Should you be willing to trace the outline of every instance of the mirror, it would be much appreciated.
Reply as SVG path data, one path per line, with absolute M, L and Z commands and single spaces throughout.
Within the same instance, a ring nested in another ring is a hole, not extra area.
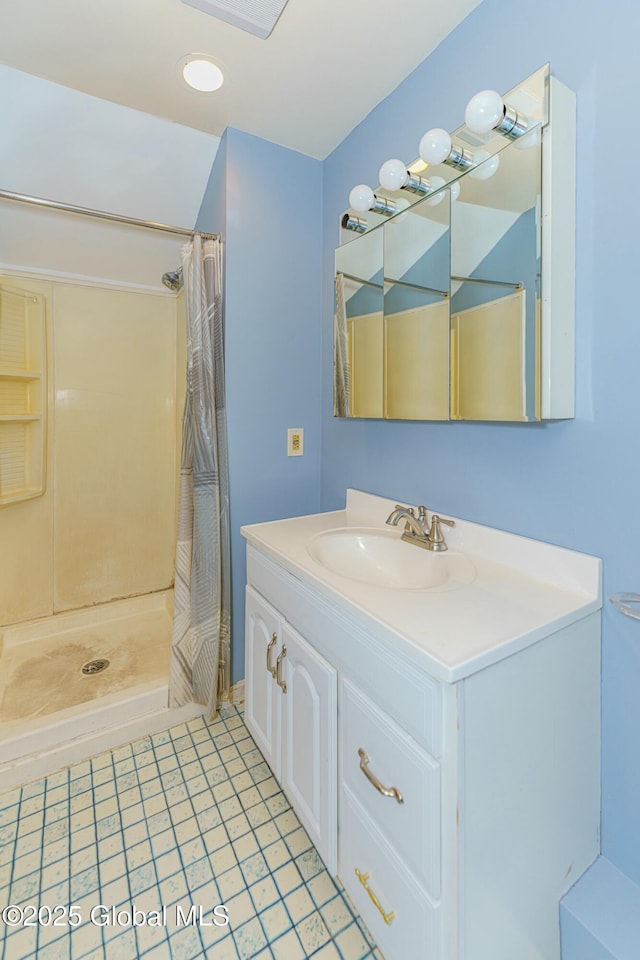
M 336 251 L 336 301 L 334 343 L 334 415 L 348 417 L 402 419 L 449 419 L 449 322 L 450 231 L 448 190 L 444 190 Z
M 384 309 L 383 232 L 378 230 L 366 234 L 336 251 L 336 301 L 334 335 L 334 415 L 346 417 L 383 418 L 383 317 Z
M 451 372 L 451 419 L 525 421 L 539 419 L 540 295 L 540 248 L 541 147 L 537 130 L 481 165 L 460 181 L 460 194 L 452 205 Z M 490 177 L 484 179 L 484 168 L 489 167 Z
M 438 194 L 423 200 L 384 224 L 382 230 L 384 241 L 384 339 L 383 349 L 384 417 L 392 419 L 449 419 L 449 287 L 450 265 L 450 215 L 449 190 L 442 190 Z
M 528 132 L 513 140 L 492 131 L 479 135 L 462 126 L 452 134 L 452 141 L 476 159 L 466 171 L 443 163 L 430 167 L 418 160 L 408 166 L 409 173 L 434 181 L 428 193 L 417 196 L 407 188 L 391 192 L 376 188 L 375 196 L 396 202 L 396 214 L 387 217 L 372 211 L 355 217 L 360 237 L 343 229 L 343 244 L 336 252 L 335 415 L 395 419 L 525 421 L 574 416 L 575 96 L 543 68 L 504 96 L 504 101 L 529 118 Z M 558 133 L 553 142 L 550 97 Z

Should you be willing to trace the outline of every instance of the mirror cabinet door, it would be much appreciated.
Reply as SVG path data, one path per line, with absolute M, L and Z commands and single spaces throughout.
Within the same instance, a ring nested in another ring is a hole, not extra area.
M 460 197 L 452 204 L 451 371 L 451 419 L 505 421 L 530 421 L 540 419 L 540 247 L 541 149 L 539 131 L 535 131 L 512 144 L 460 179 Z
M 434 196 L 423 200 L 387 221 L 383 226 L 384 244 L 384 342 L 383 346 L 384 418 L 393 419 L 449 420 L 449 353 L 450 199 L 448 190 L 443 190 Z
M 383 418 L 383 315 L 384 303 L 383 238 L 382 230 L 374 230 L 336 249 L 336 268 L 334 330 L 334 415 L 344 417 Z
M 463 125 L 452 133 L 452 141 L 476 160 L 464 172 L 444 163 L 428 166 L 418 160 L 407 168 L 432 182 L 446 183 L 441 193 L 425 197 L 408 190 L 388 191 L 378 186 L 375 195 L 406 208 L 387 218 L 372 209 L 351 228 L 366 231 L 336 251 L 335 415 L 427 420 L 446 419 L 523 422 L 574 416 L 574 257 L 575 95 L 550 75 L 548 63 L 506 94 L 503 101 L 529 124 L 529 132 L 510 140 L 499 132 L 475 133 Z M 551 138 L 550 90 L 554 105 L 556 136 Z M 543 155 L 545 184 L 544 203 L 542 193 Z

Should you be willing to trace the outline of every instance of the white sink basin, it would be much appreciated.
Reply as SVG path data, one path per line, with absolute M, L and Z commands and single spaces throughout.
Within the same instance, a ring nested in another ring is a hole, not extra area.
M 362 582 L 374 586 L 398 589 L 444 591 L 456 589 L 472 582 L 476 574 L 474 565 L 466 556 L 450 551 L 435 553 L 402 541 L 400 531 L 361 527 L 328 530 L 312 538 L 308 544 L 308 551 L 312 558 L 329 570 L 348 579 Z

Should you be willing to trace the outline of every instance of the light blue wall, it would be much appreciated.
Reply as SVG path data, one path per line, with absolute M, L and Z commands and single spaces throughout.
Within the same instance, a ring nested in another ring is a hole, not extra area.
M 640 590 L 640 519 L 638 422 L 640 417 L 640 326 L 633 298 L 638 256 L 638 193 L 632 158 L 640 155 L 640 129 L 635 122 L 637 39 L 640 29 L 640 5 L 622 0 L 599 5 L 563 0 L 485 0 L 402 85 L 372 112 L 324 162 L 322 509 L 340 508 L 349 485 L 406 502 L 425 504 L 451 514 L 601 556 L 605 562 L 605 596 L 618 590 Z M 432 125 L 453 129 L 461 122 L 468 98 L 480 88 L 508 89 L 549 60 L 553 73 L 578 94 L 577 236 L 577 401 L 576 420 L 539 425 L 345 421 L 332 419 L 332 274 L 339 219 L 354 183 L 376 184 L 379 165 L 391 156 L 414 160 L 421 134 Z M 640 883 L 640 627 L 606 605 L 603 616 L 603 848 L 610 861 Z
M 196 224 L 196 229 L 206 232 L 222 232 L 226 227 L 227 201 L 227 153 L 228 131 L 226 129 L 220 142 L 204 194 Z
M 227 129 L 214 166 L 198 221 L 199 229 L 222 232 L 225 244 L 225 364 L 231 501 L 232 557 L 232 683 L 244 678 L 244 616 L 245 544 L 239 533 L 241 525 L 313 512 L 319 510 L 321 298 L 321 162 L 233 129 Z M 287 431 L 289 427 L 304 427 L 304 457 L 287 458 Z

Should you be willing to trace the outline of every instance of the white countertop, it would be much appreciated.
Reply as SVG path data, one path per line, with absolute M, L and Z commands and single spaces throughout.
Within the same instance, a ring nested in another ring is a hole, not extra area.
M 337 575 L 312 558 L 307 546 L 313 537 L 325 531 L 364 526 L 389 531 L 384 521 L 397 504 L 393 501 L 349 489 L 345 510 L 245 526 L 241 531 L 247 542 L 276 560 L 286 570 L 356 616 L 388 629 L 391 639 L 413 648 L 429 671 L 441 681 L 455 682 L 602 608 L 602 561 L 597 558 L 454 518 L 455 529 L 443 528 L 450 554 L 460 552 L 472 561 L 477 571 L 473 582 L 453 590 L 411 590 L 373 586 Z M 406 550 L 421 550 L 417 546 L 406 544 Z M 396 530 L 399 539 L 403 528 L 402 522 Z

